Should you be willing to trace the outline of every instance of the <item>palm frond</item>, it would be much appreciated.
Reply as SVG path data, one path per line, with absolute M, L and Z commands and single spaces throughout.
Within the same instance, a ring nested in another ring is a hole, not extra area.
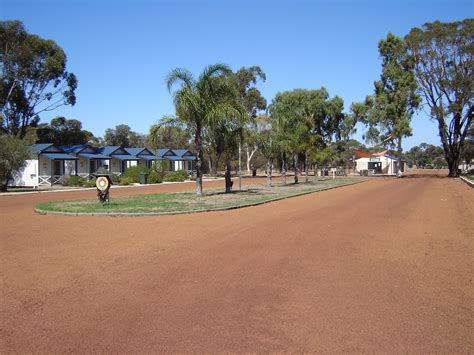
M 166 83 L 168 91 L 171 92 L 173 85 L 179 81 L 181 81 L 184 85 L 189 86 L 191 87 L 195 85 L 194 79 L 192 75 L 187 69 L 181 68 L 175 68 L 167 75 L 166 79 Z
M 205 67 L 199 78 L 199 82 L 208 80 L 210 78 L 218 76 L 226 76 L 232 74 L 232 71 L 228 65 L 221 63 L 216 63 Z
M 159 122 L 155 125 L 152 127 L 157 126 L 158 128 L 157 127 L 158 131 L 160 128 L 167 127 L 178 127 L 183 128 L 183 123 L 180 119 L 179 117 L 175 116 L 166 115 L 161 118 Z
M 211 126 L 214 126 L 223 121 L 231 121 L 227 118 L 236 118 L 244 120 L 246 116 L 244 110 L 239 109 L 239 107 L 236 107 L 228 102 L 222 102 L 215 105 L 209 109 L 205 116 L 205 122 Z
M 202 110 L 200 97 L 197 93 L 192 90 L 188 88 L 183 88 L 175 93 L 174 97 L 174 101 L 176 109 L 177 115 L 183 122 L 199 119 Z

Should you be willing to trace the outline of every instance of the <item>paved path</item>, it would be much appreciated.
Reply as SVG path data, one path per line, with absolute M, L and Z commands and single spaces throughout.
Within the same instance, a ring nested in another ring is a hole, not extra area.
M 261 206 L 229 211 L 176 216 L 127 218 L 44 216 L 34 214 L 31 207 L 38 202 L 51 199 L 94 198 L 94 191 L 0 197 L 0 239 L 1 281 L 0 352 L 198 352 L 246 351 L 341 352 L 474 352 L 472 332 L 473 284 L 474 191 L 459 180 L 433 177 L 416 177 L 401 179 L 374 179 L 366 183 L 285 200 Z M 173 185 L 159 187 L 115 190 L 117 195 L 176 189 Z M 178 185 L 191 190 L 193 185 Z

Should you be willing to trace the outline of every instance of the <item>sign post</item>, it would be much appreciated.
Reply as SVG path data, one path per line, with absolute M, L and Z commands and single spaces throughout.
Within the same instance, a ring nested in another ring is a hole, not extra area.
M 102 205 L 106 204 L 107 206 L 110 202 L 110 196 L 109 191 L 112 184 L 112 180 L 111 180 L 109 175 L 103 174 L 104 175 L 96 174 L 96 183 L 97 193 L 99 201 Z

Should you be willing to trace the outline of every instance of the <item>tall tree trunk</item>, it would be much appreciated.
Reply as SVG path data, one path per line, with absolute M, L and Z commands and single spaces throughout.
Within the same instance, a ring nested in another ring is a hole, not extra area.
M 294 154 L 293 156 L 294 174 L 294 183 L 297 184 L 299 183 L 298 176 L 298 154 Z
M 213 171 L 213 166 L 214 166 L 212 162 L 211 154 L 209 152 L 208 159 L 209 169 L 209 173 L 212 174 L 214 170 Z
M 397 148 L 398 148 L 398 152 L 397 169 L 397 177 L 402 177 L 402 147 L 401 143 L 402 139 L 401 137 L 398 137 Z
M 246 151 L 246 158 L 247 156 L 246 162 L 247 174 L 249 175 L 251 174 L 250 167 L 250 160 L 251 160 L 250 156 L 249 147 L 247 143 L 245 147 Z
M 200 196 L 202 195 L 203 191 L 202 185 L 203 167 L 203 158 L 202 143 L 201 130 L 201 126 L 198 122 L 196 129 L 195 139 L 196 161 L 196 194 Z
M 307 151 L 305 154 L 305 182 L 308 183 L 309 181 L 309 159 Z
M 212 170 L 210 170 L 211 175 L 214 177 L 218 176 L 217 175 L 219 163 L 220 159 L 221 159 L 222 153 L 216 153 L 215 156 L 215 158 L 213 162 Z
M 282 184 L 284 186 L 287 184 L 286 179 L 286 155 L 283 151 L 282 156 L 282 168 L 281 172 Z
M 267 187 L 271 187 L 272 185 L 272 157 L 268 157 L 270 158 L 267 158 L 266 167 L 267 180 L 266 185 Z
M 241 170 L 242 172 L 241 161 L 241 142 L 239 142 L 238 155 L 239 153 L 238 160 L 238 177 L 239 187 L 239 191 L 241 190 L 242 182 L 242 175 Z
M 232 191 L 232 185 L 231 172 L 231 168 L 230 159 L 226 159 L 225 166 L 225 192 L 228 193 Z
M 245 145 L 246 151 L 246 155 L 247 157 L 246 162 L 247 174 L 250 175 L 251 173 L 251 161 L 254 155 L 257 150 L 257 147 L 255 146 L 253 147 L 251 152 L 250 153 L 250 148 L 248 144 Z
M 458 177 L 460 173 L 459 168 L 460 155 L 461 149 L 460 149 L 466 135 L 468 126 L 466 126 L 466 131 L 462 134 L 460 143 L 448 138 L 447 133 L 448 130 L 443 116 L 442 115 L 437 117 L 438 123 L 439 136 L 440 136 L 443 148 L 446 161 L 448 165 L 449 171 L 448 177 Z M 469 114 L 472 114 L 472 108 Z M 467 123 L 470 124 L 470 122 Z
M 447 159 L 448 166 L 449 170 L 449 172 L 448 176 L 451 177 L 457 177 L 460 175 L 459 168 L 459 156 L 458 159 L 456 159 L 451 156 L 450 155 Z

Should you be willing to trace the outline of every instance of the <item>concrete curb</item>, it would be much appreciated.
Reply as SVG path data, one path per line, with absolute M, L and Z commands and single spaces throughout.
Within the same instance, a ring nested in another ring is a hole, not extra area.
M 144 212 L 140 213 L 126 212 L 113 212 L 111 213 L 99 212 L 94 213 L 74 212 L 45 211 L 35 207 L 34 211 L 39 214 L 43 215 L 74 216 L 84 216 L 107 217 L 124 217 L 157 216 L 175 215 L 190 214 L 206 212 L 210 212 L 225 211 L 261 205 L 286 199 L 310 194 L 353 185 L 368 181 L 366 180 L 359 181 L 356 181 L 348 184 L 323 188 L 318 190 L 299 193 L 294 195 L 275 198 L 270 200 L 228 207 L 195 210 L 168 212 Z
M 473 188 L 474 186 L 474 182 L 473 182 L 470 180 L 462 176 L 460 176 L 460 179 L 466 183 L 469 187 Z

